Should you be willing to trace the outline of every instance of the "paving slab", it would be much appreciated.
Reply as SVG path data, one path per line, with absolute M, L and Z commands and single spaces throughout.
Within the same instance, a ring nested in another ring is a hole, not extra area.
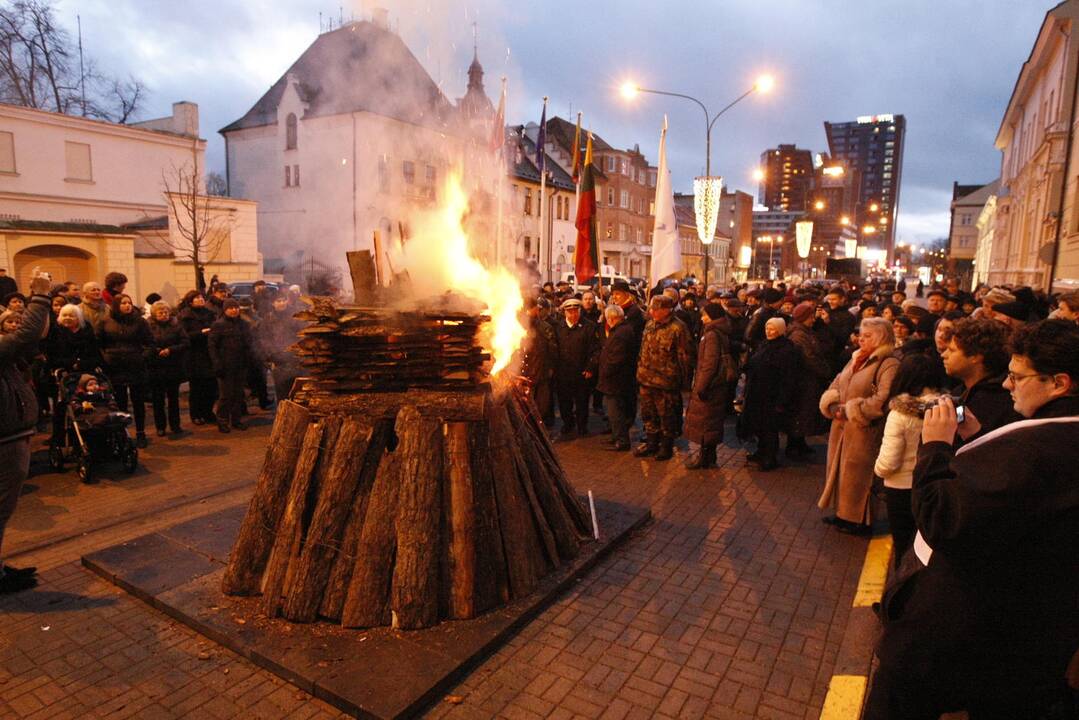
M 330 623 L 296 624 L 264 617 L 258 598 L 228 597 L 219 590 L 226 560 L 246 508 L 238 505 L 85 555 L 82 565 L 203 635 L 355 717 L 387 719 L 413 717 L 440 698 L 469 671 L 502 646 L 651 517 L 647 508 L 600 500 L 596 505 L 601 540 L 585 544 L 578 559 L 546 577 L 533 594 L 472 620 L 446 622 L 426 630 L 405 632 L 384 628 L 352 631 Z

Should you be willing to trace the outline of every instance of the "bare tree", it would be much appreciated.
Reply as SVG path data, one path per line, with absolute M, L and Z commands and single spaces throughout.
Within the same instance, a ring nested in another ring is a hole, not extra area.
M 213 171 L 207 174 L 206 179 L 206 194 L 210 196 L 215 196 L 226 197 L 228 193 L 227 181 L 221 173 Z
M 136 114 L 146 94 L 146 87 L 134 77 L 122 81 L 98 71 L 92 59 L 81 65 L 70 35 L 55 22 L 51 0 L 16 0 L 0 4 L 0 101 L 40 109 L 101 119 L 121 123 L 126 122 Z
M 179 167 L 174 164 L 162 173 L 165 194 L 169 205 L 171 218 L 175 223 L 164 238 L 154 239 L 150 241 L 163 245 L 178 258 L 190 260 L 195 267 L 197 288 L 204 292 L 206 283 L 202 271 L 203 265 L 216 259 L 229 236 L 234 221 L 231 212 L 218 207 L 218 203 L 204 192 L 204 181 L 199 163 L 198 140 L 193 140 L 192 145 L 192 161 Z

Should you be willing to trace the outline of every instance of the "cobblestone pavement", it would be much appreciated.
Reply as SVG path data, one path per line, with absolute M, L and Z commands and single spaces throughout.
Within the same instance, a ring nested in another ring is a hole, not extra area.
M 685 450 L 673 462 L 657 463 L 603 450 L 601 437 L 593 436 L 557 446 L 576 488 L 613 500 L 650 506 L 655 520 L 450 692 L 459 702 L 438 704 L 427 713 L 431 718 L 818 718 L 863 561 L 866 540 L 831 533 L 814 504 L 823 472 L 821 465 L 794 465 L 768 474 L 746 468 L 743 450 L 721 449 L 719 470 L 688 472 L 681 465 Z M 206 427 L 181 440 L 152 439 L 139 472 L 130 477 L 106 472 L 96 486 L 79 485 L 74 473 L 50 474 L 40 452 L 4 545 L 14 564 L 38 564 L 42 581 L 37 590 L 0 599 L 0 718 L 134 717 L 141 718 L 338 718 L 336 710 L 146 606 L 80 567 L 81 554 L 248 499 L 269 432 L 269 417 L 262 417 L 246 432 L 223 436 Z

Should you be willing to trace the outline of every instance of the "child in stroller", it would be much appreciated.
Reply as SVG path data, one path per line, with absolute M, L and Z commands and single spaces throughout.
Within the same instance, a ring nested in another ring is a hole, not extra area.
M 50 448 L 50 465 L 57 471 L 62 471 L 65 461 L 72 460 L 76 462 L 80 480 L 86 484 L 95 480 L 95 463 L 108 458 L 119 460 L 126 472 L 133 473 L 138 463 L 138 450 L 128 430 L 133 418 L 127 413 L 119 411 L 107 379 L 100 370 L 90 373 L 77 373 L 56 370 L 60 397 L 59 408 L 64 414 L 63 443 L 54 443 Z

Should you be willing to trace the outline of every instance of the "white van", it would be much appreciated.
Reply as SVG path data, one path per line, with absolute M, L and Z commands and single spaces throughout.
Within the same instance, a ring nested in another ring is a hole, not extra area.
M 602 265 L 600 273 L 604 287 L 609 287 L 614 279 L 629 281 L 626 277 L 612 266 L 608 265 Z M 564 272 L 561 277 L 561 281 L 569 283 L 578 291 L 582 291 L 594 289 L 596 283 L 594 278 L 587 284 L 580 284 L 576 282 L 575 272 Z

